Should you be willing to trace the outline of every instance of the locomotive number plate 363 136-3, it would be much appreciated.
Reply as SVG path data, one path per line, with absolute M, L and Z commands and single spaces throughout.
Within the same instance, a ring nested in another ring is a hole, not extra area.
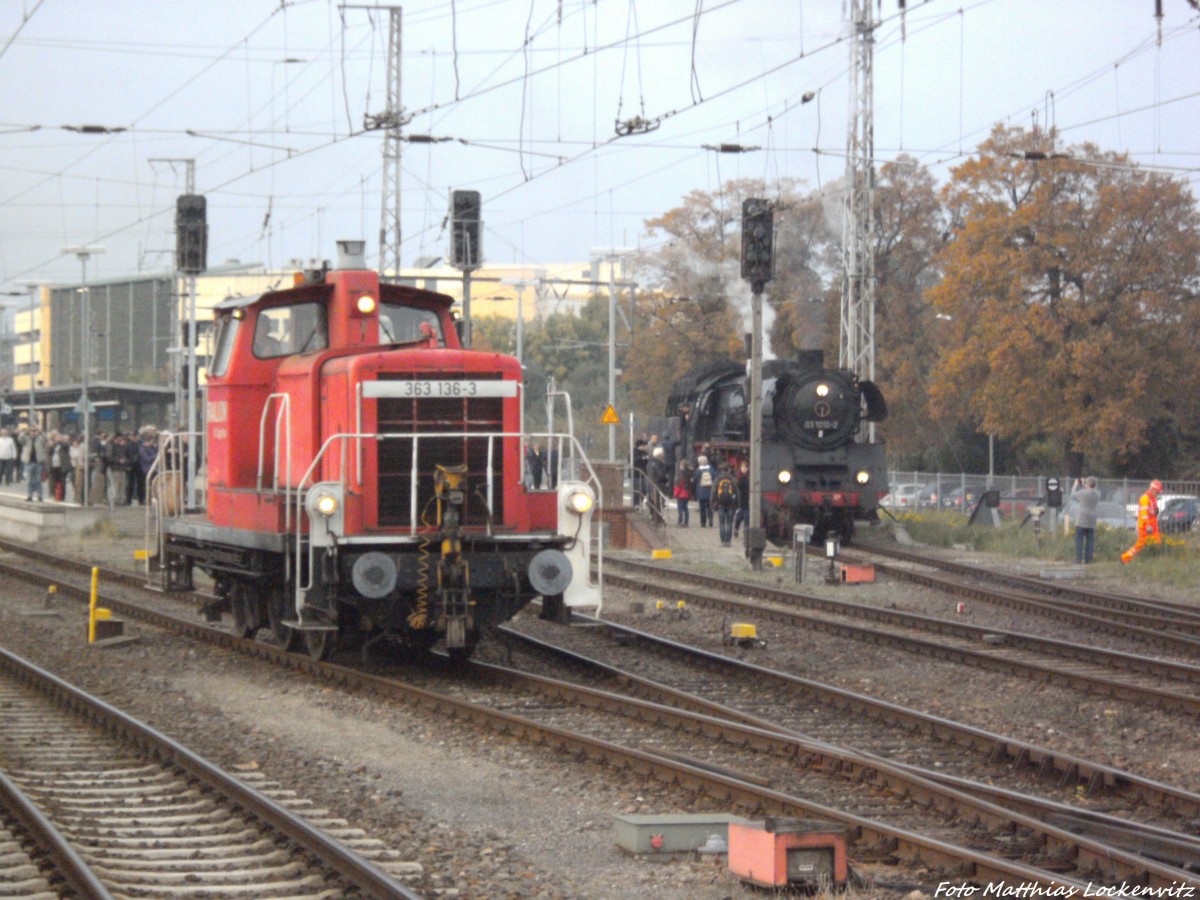
M 515 397 L 517 393 L 517 382 L 500 380 L 444 379 L 432 380 L 392 380 L 363 382 L 362 389 L 364 398 L 463 398 L 486 397 Z

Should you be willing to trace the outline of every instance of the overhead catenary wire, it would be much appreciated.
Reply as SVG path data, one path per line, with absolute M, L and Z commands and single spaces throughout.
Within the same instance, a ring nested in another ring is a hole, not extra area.
M 793 148 L 787 146 L 788 141 L 779 139 L 780 135 L 778 131 L 781 115 L 795 112 L 801 105 L 797 96 L 793 95 L 782 105 L 784 111 L 780 112 L 781 104 L 775 103 L 775 107 L 757 111 L 751 110 L 737 117 L 736 125 L 743 140 L 749 143 L 768 143 L 761 138 L 764 131 L 769 136 L 774 136 L 775 140 L 770 143 L 780 153 L 792 152 Z M 619 202 L 620 178 L 617 183 L 613 183 L 612 176 L 603 173 L 602 167 L 598 167 L 594 170 L 597 174 L 596 183 L 591 186 L 593 195 L 599 199 L 598 212 L 609 205 L 609 197 L 613 195 L 614 190 L 618 191 L 616 198 Z M 460 129 L 452 129 L 449 133 L 461 137 L 460 146 L 465 146 L 464 141 L 469 142 L 473 141 L 480 150 L 484 149 L 484 145 L 502 152 L 512 152 L 505 149 L 505 142 L 502 138 L 491 140 L 480 140 L 480 135 L 473 129 Z M 911 41 L 922 23 L 922 17 L 918 14 L 928 11 L 927 19 L 932 18 L 933 13 L 940 15 L 946 12 L 945 7 L 935 7 L 934 3 L 928 6 L 909 11 L 907 35 Z M 536 169 L 529 174 L 534 174 L 535 178 L 558 171 L 565 165 L 569 165 L 569 160 L 563 158 L 572 156 L 571 152 L 563 153 L 555 153 L 551 151 L 545 158 L 552 162 L 549 168 L 542 166 L 540 170 Z M 669 153 L 673 149 L 686 149 L 686 142 L 670 141 L 662 141 L 656 142 L 640 136 L 637 141 L 638 149 L 657 149 Z M 550 145 L 546 142 L 537 140 L 537 135 L 529 132 L 526 128 L 522 136 L 523 146 L 531 154 L 548 149 Z M 320 137 L 320 128 L 304 128 L 304 123 L 293 114 L 292 121 L 289 127 L 294 129 L 289 133 L 311 137 Z M 446 16 L 457 13 L 459 26 L 462 26 L 468 13 L 461 3 L 453 10 L 440 5 Z M 299 98 L 296 82 L 290 82 L 288 87 L 289 93 L 288 109 L 294 111 L 295 105 Z M 601 157 L 613 155 L 622 151 L 606 146 L 596 146 L 594 152 Z M 703 8 L 708 4 L 696 4 L 688 17 L 690 29 L 694 31 L 694 18 L 696 10 L 700 9 L 704 14 L 708 14 L 711 10 Z M 568 16 L 574 12 L 584 9 L 594 17 L 600 15 L 593 4 L 589 5 L 585 4 L 573 9 L 566 10 Z M 351 127 L 343 131 L 339 128 L 337 132 L 343 140 L 350 140 L 357 136 L 356 129 Z M 825 153 L 836 155 L 838 151 L 825 151 L 821 148 L 819 139 L 812 148 L 799 148 L 803 149 L 813 149 L 815 158 L 819 161 L 819 155 Z M 343 98 L 348 110 L 353 105 L 351 94 L 351 100 L 347 100 L 347 86 L 344 78 L 341 87 Z M 699 146 L 701 142 L 713 143 L 713 133 L 711 129 L 701 140 L 697 140 L 692 146 Z M 424 14 L 432 18 L 436 15 L 437 4 L 427 4 Z M 347 171 L 344 175 L 353 179 L 356 186 L 359 182 L 361 172 L 356 171 L 352 173 Z M 592 35 L 589 29 L 589 48 L 595 64 L 599 56 L 590 45 L 595 42 L 591 40 Z M 1070 120 L 1060 118 L 1059 123 L 1060 129 L 1068 128 L 1072 124 Z M 527 49 L 531 60 L 535 57 L 535 51 L 540 49 L 535 45 L 530 45 Z M 244 55 L 247 51 L 248 43 L 243 43 L 235 49 Z M 648 39 L 646 34 L 638 34 L 643 47 L 648 46 Z M 584 27 L 590 21 L 585 14 L 577 19 Z M 371 153 L 371 148 L 364 145 L 361 152 L 364 158 Z M 966 15 L 968 22 L 971 15 L 971 10 L 977 5 L 968 5 Z M 255 165 L 246 167 L 257 171 L 262 168 L 256 159 Z M 238 146 L 227 140 L 217 142 L 226 144 L 233 149 Z M 453 103 L 444 103 L 441 112 L 449 110 Z M 276 210 L 277 215 L 284 214 L 283 208 L 277 203 Z M 1170 32 L 1164 31 L 1164 41 L 1170 43 Z M 330 35 L 331 39 L 338 41 L 342 41 L 342 35 Z M 1056 86 L 1057 96 L 1062 97 L 1067 94 Z M 570 146 L 561 139 L 557 142 L 560 148 Z M 500 184 L 504 183 L 503 175 L 491 183 Z M 680 72 L 680 81 L 688 71 L 681 67 Z M 965 144 L 966 138 L 961 136 L 962 129 L 960 128 L 960 145 Z M 133 141 L 136 136 L 127 133 L 122 139 L 128 138 Z M 244 151 L 248 156 L 254 149 L 247 146 Z M 465 92 L 460 91 L 460 100 L 465 100 L 466 96 Z M 456 53 L 456 58 L 462 58 L 458 56 L 464 48 L 457 48 Z M 681 66 L 690 67 L 690 63 L 681 60 Z M 155 132 L 147 130 L 141 130 L 144 136 Z M 331 129 L 325 136 L 331 139 L 334 133 Z M 207 136 L 211 132 L 192 129 Z M 906 152 L 914 148 L 904 146 L 905 141 L 901 145 Z M 210 153 L 216 148 L 205 148 L 204 153 Z M 108 175 L 105 173 L 100 176 L 108 183 Z M 164 129 L 157 132 L 163 134 L 169 133 L 169 129 Z M 272 152 L 287 153 L 286 148 Z M 555 13 L 562 13 L 560 3 Z M 543 67 L 531 65 L 531 69 L 540 69 Z M 693 151 L 685 155 L 690 157 L 696 155 Z M 820 127 L 820 116 L 815 126 Z M 735 123 L 731 120 L 729 127 L 734 127 Z M 809 53 L 810 58 L 815 54 L 815 50 Z M 211 134 L 217 135 L 220 131 L 212 131 Z M 569 65 L 571 61 L 567 60 L 563 65 Z M 792 144 L 803 144 L 793 140 Z M 1160 96 L 1157 101 L 1165 102 Z M 585 189 L 582 193 L 587 195 L 586 184 Z M 444 197 L 439 202 L 444 204 Z M 233 134 L 235 140 L 240 138 Z M 1161 145 L 1161 140 L 1155 142 Z M 230 153 L 236 152 L 231 148 Z M 424 181 L 429 182 L 428 176 Z M 817 105 L 814 110 L 819 106 L 819 100 Z M 75 173 L 67 173 L 73 176 Z M 127 125 L 129 123 L 118 123 Z M 1105 73 L 1108 67 L 1104 68 Z M 1161 146 L 1155 149 L 1162 149 Z M 562 69 L 557 70 L 561 73 Z

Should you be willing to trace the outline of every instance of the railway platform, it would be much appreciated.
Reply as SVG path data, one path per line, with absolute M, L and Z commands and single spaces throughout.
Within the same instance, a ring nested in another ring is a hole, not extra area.
M 27 484 L 23 481 L 0 485 L 0 538 L 42 547 L 67 550 L 97 565 L 143 570 L 146 563 L 138 558 L 137 551 L 146 550 L 148 523 L 153 525 L 153 508 L 141 505 L 123 506 L 96 505 L 85 507 L 70 501 L 56 501 L 50 498 L 48 485 L 43 485 L 43 501 L 26 501 Z
M 682 564 L 707 564 L 729 569 L 744 569 L 748 566 L 741 534 L 733 540 L 731 547 L 721 547 L 719 528 L 715 522 L 711 527 L 700 528 L 698 508 L 694 502 L 689 505 L 689 524 L 685 526 L 676 525 L 677 513 L 673 501 L 665 512 L 665 527 L 654 528 L 647 504 L 643 503 L 640 508 L 627 507 L 630 529 L 642 536 L 642 540 L 630 543 L 632 549 L 618 552 L 642 556 L 655 551 L 670 551 L 671 559 Z M 767 555 L 778 555 L 778 551 L 769 550 Z

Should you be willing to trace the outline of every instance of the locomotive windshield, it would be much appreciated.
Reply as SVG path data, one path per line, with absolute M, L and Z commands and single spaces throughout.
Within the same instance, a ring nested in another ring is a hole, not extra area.
M 208 367 L 208 374 L 220 378 L 226 374 L 232 354 L 234 344 L 241 318 L 231 315 L 224 315 L 217 320 L 213 354 Z
M 305 302 L 285 306 L 269 307 L 260 311 L 256 320 L 253 347 L 255 356 L 261 359 L 267 359 L 322 350 L 328 346 L 328 335 L 325 304 L 318 302 Z
M 434 311 L 415 307 L 390 304 L 383 304 L 379 312 L 379 321 L 380 341 L 384 343 L 407 343 L 435 338 L 438 347 L 445 347 L 445 342 L 438 314 Z

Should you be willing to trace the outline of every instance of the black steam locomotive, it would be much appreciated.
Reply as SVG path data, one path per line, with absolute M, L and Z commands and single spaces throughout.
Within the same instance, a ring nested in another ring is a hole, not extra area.
M 814 526 L 813 541 L 822 543 L 831 532 L 846 544 L 853 538 L 856 520 L 875 520 L 880 499 L 888 490 L 884 445 L 857 440 L 863 423 L 884 421 L 888 411 L 882 394 L 873 382 L 859 380 L 851 370 L 825 368 L 822 351 L 802 351 L 797 359 L 767 361 L 763 368 L 762 500 L 763 522 L 770 543 L 787 546 L 793 540 L 793 526 L 806 523 Z M 672 386 L 667 405 L 667 418 L 659 428 L 679 442 L 681 456 L 711 455 L 735 467 L 748 456 L 750 431 L 749 378 L 745 365 L 729 360 L 717 360 L 697 366 Z

